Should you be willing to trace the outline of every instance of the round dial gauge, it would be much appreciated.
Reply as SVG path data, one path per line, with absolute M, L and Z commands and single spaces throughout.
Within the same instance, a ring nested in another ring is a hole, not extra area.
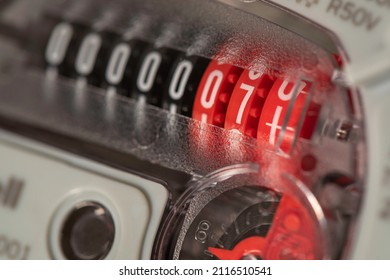
M 223 259 L 227 260 L 246 259 L 312 259 L 319 258 L 321 253 L 316 244 L 317 238 L 314 225 L 307 212 L 302 206 L 289 196 L 280 194 L 265 187 L 253 186 L 245 186 L 225 191 L 205 205 L 192 222 L 186 233 L 180 249 L 178 259 Z

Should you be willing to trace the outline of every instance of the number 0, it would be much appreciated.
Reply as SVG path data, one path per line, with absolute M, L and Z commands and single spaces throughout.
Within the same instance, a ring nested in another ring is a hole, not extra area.
M 139 90 L 143 92 L 147 92 L 150 91 L 153 86 L 157 73 L 158 70 L 161 63 L 162 58 L 160 54 L 157 52 L 150 52 L 146 57 L 143 62 L 137 81 L 137 86 Z
M 219 70 L 215 70 L 210 73 L 210 74 L 207 79 L 205 86 L 202 92 L 201 99 L 201 104 L 205 109 L 209 109 L 214 105 L 217 94 L 222 82 L 223 78 L 223 73 Z M 212 91 L 211 89 L 212 86 Z
M 118 45 L 117 45 L 113 51 L 107 68 L 106 74 L 106 78 L 108 82 L 115 85 L 119 83 L 122 79 L 125 71 L 126 65 L 130 55 L 131 51 L 131 50 L 128 44 L 122 43 Z
M 174 100 L 178 100 L 182 98 L 184 94 L 186 85 L 193 68 L 193 64 L 189 61 L 188 60 L 184 60 L 179 63 L 176 69 L 169 87 L 169 93 L 170 97 Z
M 54 66 L 58 66 L 63 61 L 70 42 L 73 35 L 73 29 L 71 25 L 67 23 L 59 23 L 54 29 L 49 40 L 45 53 L 45 57 L 48 63 Z

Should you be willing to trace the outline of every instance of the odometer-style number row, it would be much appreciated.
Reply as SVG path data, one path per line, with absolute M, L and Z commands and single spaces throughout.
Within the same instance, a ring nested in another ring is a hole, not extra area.
M 312 84 L 306 81 L 292 82 L 272 77 L 264 73 L 256 72 L 197 56 L 188 56 L 182 52 L 165 47 L 156 47 L 152 44 L 136 39 L 127 39 L 111 32 L 100 32 L 92 31 L 83 25 L 60 22 L 53 29 L 46 46 L 45 55 L 45 64 L 50 69 L 55 69 L 60 75 L 80 80 L 92 85 L 138 100 L 143 99 L 148 103 L 170 111 L 175 114 L 181 114 L 203 122 L 237 131 L 245 135 L 265 141 L 285 151 L 289 152 L 298 138 L 311 139 L 321 107 L 311 101 Z

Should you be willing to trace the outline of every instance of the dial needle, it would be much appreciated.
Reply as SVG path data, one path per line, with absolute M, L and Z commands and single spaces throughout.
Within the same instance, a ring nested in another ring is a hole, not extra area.
M 244 239 L 241 241 L 231 250 L 224 249 L 212 247 L 209 247 L 208 250 L 217 257 L 222 260 L 237 260 L 242 259 L 246 256 L 251 255 L 258 257 L 262 257 L 263 253 L 263 249 L 266 241 L 266 238 L 255 236 Z

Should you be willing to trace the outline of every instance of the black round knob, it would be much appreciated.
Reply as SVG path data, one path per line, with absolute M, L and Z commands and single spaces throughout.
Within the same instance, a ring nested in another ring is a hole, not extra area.
M 114 241 L 115 231 L 115 227 L 113 219 L 109 211 L 103 206 L 95 202 L 83 202 L 75 207 L 75 208 L 67 217 L 62 229 L 61 242 L 62 249 L 64 254 L 67 259 L 80 260 L 95 260 L 105 258 L 110 251 Z

